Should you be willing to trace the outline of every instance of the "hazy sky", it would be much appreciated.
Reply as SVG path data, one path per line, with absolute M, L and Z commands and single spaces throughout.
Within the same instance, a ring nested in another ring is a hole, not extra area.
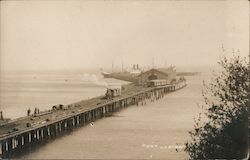
M 175 65 L 210 65 L 215 64 L 219 57 L 223 54 L 232 53 L 232 49 L 239 50 L 241 55 L 245 56 L 248 55 L 249 35 L 249 5 L 247 0 L 223 1 L 123 1 L 62 1 L 58 0 L 52 1 L 1 1 L 1 28 L 0 32 L 1 42 L 0 64 L 1 70 L 30 69 L 68 69 L 95 68 L 110 67 L 113 59 L 115 65 L 121 66 L 122 59 L 125 66 L 129 66 L 134 63 L 138 63 L 142 65 L 151 65 L 153 57 L 156 65 L 172 64 Z M 222 53 L 222 45 L 226 51 Z

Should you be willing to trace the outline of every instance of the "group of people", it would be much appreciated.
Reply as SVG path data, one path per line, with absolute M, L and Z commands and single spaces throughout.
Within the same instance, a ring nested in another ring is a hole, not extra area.
M 35 108 L 34 113 L 34 115 L 36 115 L 40 113 L 40 112 L 39 108 Z M 27 115 L 30 116 L 31 111 L 30 107 L 27 111 Z

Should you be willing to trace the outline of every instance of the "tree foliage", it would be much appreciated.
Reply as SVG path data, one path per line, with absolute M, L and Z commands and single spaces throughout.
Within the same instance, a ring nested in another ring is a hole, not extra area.
M 199 116 L 195 121 L 194 130 L 189 133 L 191 137 L 191 142 L 186 143 L 185 151 L 188 153 L 190 159 L 237 159 L 246 157 L 248 144 L 248 110 L 249 106 L 250 72 L 249 66 L 246 59 L 243 59 L 238 56 L 236 56 L 231 59 L 223 58 L 219 63 L 223 70 L 219 74 L 214 76 L 213 81 L 209 84 L 205 86 L 205 90 L 203 91 L 204 103 L 203 107 L 204 111 L 203 117 Z

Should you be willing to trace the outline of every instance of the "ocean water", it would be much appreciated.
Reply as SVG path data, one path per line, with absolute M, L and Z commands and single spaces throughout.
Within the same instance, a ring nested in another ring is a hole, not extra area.
M 187 77 L 188 86 L 178 91 L 166 95 L 163 99 L 153 102 L 148 101 L 146 106 L 132 106 L 114 114 L 112 117 L 106 117 L 96 121 L 91 125 L 76 129 L 75 131 L 54 140 L 18 158 L 31 159 L 186 159 L 188 155 L 183 151 L 184 143 L 189 140 L 189 136 L 188 131 L 193 129 L 193 118 L 198 115 L 201 111 L 197 104 L 204 102 L 201 95 L 202 89 L 202 80 L 209 80 L 210 74 L 202 74 L 197 76 Z M 9 73 L 1 75 L 0 91 L 0 108 L 3 112 L 5 117 L 11 118 L 15 118 L 26 115 L 27 109 L 38 107 L 42 110 L 50 109 L 54 104 L 67 104 L 97 96 L 104 94 L 107 86 L 117 85 L 118 86 L 127 82 L 111 79 L 105 79 L 97 72 L 79 72 L 69 73 Z

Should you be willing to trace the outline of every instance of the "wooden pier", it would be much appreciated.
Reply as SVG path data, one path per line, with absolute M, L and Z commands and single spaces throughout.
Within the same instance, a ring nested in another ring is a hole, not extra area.
M 115 97 L 112 99 L 106 99 L 102 97 L 99 97 L 75 103 L 65 106 L 61 105 L 61 106 L 48 111 L 44 111 L 36 115 L 32 115 L 13 120 L 6 123 L 0 125 L 0 158 L 9 158 L 14 157 L 24 150 L 30 149 L 35 146 L 39 144 L 45 143 L 72 130 L 75 128 L 83 126 L 103 117 L 107 116 L 122 109 L 132 105 L 144 105 L 147 100 L 155 101 L 161 98 L 166 94 L 177 90 L 182 88 L 186 86 L 186 82 L 184 81 L 182 82 L 171 85 L 167 85 L 154 87 L 141 87 L 136 89 L 124 91 L 121 96 Z

